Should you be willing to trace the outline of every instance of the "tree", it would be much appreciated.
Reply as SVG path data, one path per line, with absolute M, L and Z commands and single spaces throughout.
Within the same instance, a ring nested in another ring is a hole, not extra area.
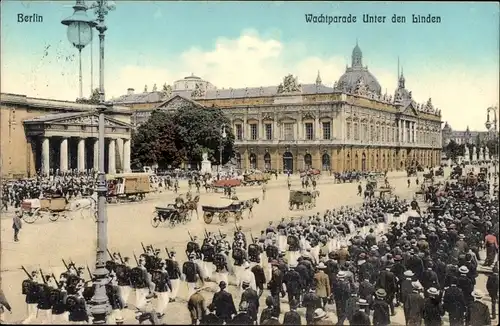
M 151 165 L 157 163 L 160 168 L 165 168 L 168 166 L 178 167 L 184 159 L 185 155 L 182 149 L 177 147 L 178 143 L 176 132 L 176 128 L 173 123 L 172 114 L 157 110 L 151 113 L 151 115 L 147 122 L 138 127 L 133 133 L 131 147 L 132 157 L 131 164 L 136 167 L 141 167 Z
M 86 98 L 82 98 L 76 99 L 77 104 L 78 103 L 91 104 L 99 104 L 100 102 L 100 93 L 99 88 L 95 88 L 92 92 L 92 93 L 88 99 Z
M 445 146 L 444 150 L 448 158 L 450 158 L 454 160 L 459 156 L 463 156 L 465 151 L 465 145 L 458 145 L 454 140 L 450 140 L 450 142 Z
M 178 166 L 183 162 L 201 162 L 202 155 L 205 151 L 212 162 L 219 164 L 220 146 L 223 145 L 223 164 L 227 163 L 233 156 L 234 135 L 229 127 L 231 123 L 220 108 L 206 108 L 192 104 L 184 106 L 173 112 L 167 112 L 159 110 L 154 111 L 148 120 L 135 131 L 132 137 L 132 165 L 138 167 L 157 163 L 161 169 L 170 166 Z M 223 123 L 226 127 L 226 136 L 224 140 L 221 134 Z
M 234 136 L 230 127 L 230 122 L 221 109 L 214 107 L 208 108 L 191 105 L 187 105 L 178 109 L 174 114 L 174 122 L 177 128 L 177 134 L 181 142 L 186 154 L 186 160 L 191 161 L 201 161 L 203 152 L 207 152 L 209 160 L 217 164 L 220 164 L 220 147 L 223 146 L 223 153 L 222 164 L 226 163 L 233 157 Z M 226 124 L 226 138 L 222 139 L 222 126 Z

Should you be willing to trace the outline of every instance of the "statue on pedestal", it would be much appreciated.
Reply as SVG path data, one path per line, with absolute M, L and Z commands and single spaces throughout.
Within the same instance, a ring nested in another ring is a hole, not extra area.
M 465 161 L 470 161 L 470 159 L 471 161 L 469 148 L 466 143 L 465 148 L 464 157 Z
M 202 159 L 201 166 L 200 174 L 212 173 L 212 170 L 211 163 L 208 159 L 208 155 L 205 151 L 202 155 Z
M 476 146 L 473 146 L 472 155 L 472 161 L 476 161 L 477 159 L 477 151 Z
M 484 158 L 483 147 L 480 147 L 479 151 L 479 155 L 478 160 L 480 161 L 484 161 Z
M 490 161 L 489 149 L 486 145 L 484 150 L 485 152 L 485 159 L 486 161 Z

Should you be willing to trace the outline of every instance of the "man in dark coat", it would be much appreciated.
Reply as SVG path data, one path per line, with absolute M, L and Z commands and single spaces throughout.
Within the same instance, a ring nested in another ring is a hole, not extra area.
M 432 262 L 428 262 L 428 264 L 427 269 L 423 272 L 422 279 L 421 283 L 425 291 L 432 287 L 439 289 L 440 287 L 437 274 L 436 273 L 433 269 L 434 265 L 433 266 Z
M 14 241 L 17 242 L 19 241 L 18 235 L 22 227 L 22 221 L 17 212 L 16 212 L 13 218 L 13 223 L 12 227 L 14 231 Z
M 212 303 L 215 307 L 216 311 L 216 315 L 223 321 L 227 323 L 227 322 L 231 320 L 232 315 L 237 313 L 232 296 L 229 292 L 225 291 L 227 284 L 223 281 L 219 282 L 220 291 L 215 293 L 213 298 Z
M 359 310 L 354 313 L 350 322 L 350 325 L 357 326 L 369 326 L 371 325 L 370 321 L 369 314 L 366 313 L 367 307 L 369 310 L 369 305 L 367 301 L 363 299 L 358 299 Z
M 404 304 L 403 302 L 404 308 L 404 313 L 407 326 L 420 326 L 422 321 L 424 307 L 425 301 L 421 294 L 422 287 L 419 282 L 415 282 L 411 285 L 413 285 L 413 291 L 407 295 Z
M 384 289 L 386 293 L 386 297 L 385 298 L 390 308 L 391 316 L 395 316 L 394 305 L 394 298 L 397 291 L 397 283 L 395 275 L 390 271 L 391 266 L 387 266 L 385 270 L 380 273 L 375 287 Z
M 264 321 L 270 319 L 275 311 L 274 302 L 274 300 L 272 296 L 268 296 L 265 302 L 266 306 L 261 313 L 259 321 L 259 324 L 262 325 Z
M 309 293 L 305 294 L 303 300 L 303 305 L 306 309 L 305 318 L 306 316 L 306 322 L 309 326 L 311 323 L 312 325 L 314 312 L 317 308 L 321 308 L 322 306 L 321 298 L 315 293 L 315 288 L 313 287 L 309 289 Z
M 359 285 L 358 292 L 360 298 L 366 300 L 369 304 L 364 306 L 367 308 L 366 313 L 369 313 L 369 307 L 372 303 L 374 294 L 375 294 L 375 288 L 373 284 L 366 277 L 366 279 L 362 281 Z
M 229 325 L 253 325 L 253 319 L 248 312 L 249 305 L 246 301 L 242 301 L 240 304 L 239 311 L 229 322 L 226 323 Z
M 221 319 L 216 315 L 215 311 L 215 307 L 213 304 L 209 304 L 207 308 L 208 308 L 208 314 L 206 314 L 203 318 L 201 322 L 202 325 L 222 325 L 223 323 Z
M 242 302 L 247 302 L 248 304 L 247 312 L 253 319 L 253 321 L 257 321 L 257 315 L 259 308 L 259 296 L 255 290 L 254 290 L 250 287 L 248 282 L 244 281 L 242 285 L 243 290 L 244 290 L 241 296 L 240 307 L 241 307 Z
M 466 310 L 466 304 L 464 296 L 462 291 L 457 285 L 457 281 L 455 277 L 450 279 L 451 286 L 445 289 L 443 296 L 443 307 L 444 311 L 448 313 L 449 317 L 450 326 L 459 326 L 463 325 L 464 317 Z
M 426 326 L 442 326 L 442 316 L 444 315 L 444 311 L 441 304 L 439 297 L 439 292 L 436 288 L 432 287 L 427 291 L 429 296 L 425 299 L 423 315 L 424 322 Z
M 270 282 L 268 284 L 268 288 L 274 301 L 274 307 L 277 311 L 278 315 L 280 314 L 280 294 L 284 295 L 283 281 L 284 275 L 282 271 L 278 267 L 278 262 L 273 260 L 272 265 L 272 274 Z
M 389 311 L 390 309 L 389 305 L 386 300 L 386 291 L 383 289 L 377 289 L 375 293 L 376 299 L 373 301 L 372 308 L 374 312 L 373 315 L 373 326 L 387 326 L 391 324 Z
M 467 325 L 474 326 L 482 326 L 491 324 L 491 320 L 489 310 L 486 304 L 485 304 L 480 301 L 483 295 L 480 291 L 477 290 L 472 293 L 474 300 L 469 306 L 466 316 L 466 321 Z
M 499 284 L 499 272 L 498 274 L 499 269 L 498 266 L 494 266 L 492 270 L 492 274 L 489 275 L 487 280 L 486 287 L 486 288 L 491 299 L 491 318 L 494 319 L 496 318 L 496 314 L 497 310 L 496 310 L 498 302 Z
M 294 326 L 302 325 L 301 322 L 301 317 L 297 311 L 296 310 L 298 305 L 296 300 L 292 299 L 289 303 L 290 307 L 290 311 L 289 311 L 284 314 L 283 325 L 296 325 Z
M 302 283 L 300 275 L 295 269 L 295 266 L 291 266 L 291 268 L 285 273 L 284 277 L 284 281 L 288 295 L 288 301 L 291 302 L 293 298 L 294 299 L 298 301 L 299 299 L 300 301 L 300 295 L 302 292 Z
M 261 265 L 257 264 L 256 264 L 251 268 L 251 272 L 254 274 L 256 286 L 258 290 L 258 296 L 260 297 L 263 293 L 266 282 L 266 279 L 264 271 Z

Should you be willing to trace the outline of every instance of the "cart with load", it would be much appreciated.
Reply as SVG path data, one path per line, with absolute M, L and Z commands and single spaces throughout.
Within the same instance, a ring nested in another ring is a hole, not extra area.
M 310 209 L 315 206 L 314 195 L 312 191 L 300 190 L 290 190 L 289 199 L 289 208 L 291 211 L 295 207 L 298 209 L 302 208 L 303 210 L 308 209 Z
M 380 193 L 379 194 L 380 198 L 384 198 L 385 196 L 389 196 L 389 197 L 393 195 L 394 188 L 390 186 L 382 187 L 377 189 L 376 191 Z
M 168 223 L 171 228 L 178 224 L 185 224 L 191 220 L 190 214 L 188 214 L 188 209 L 183 205 L 173 204 L 169 204 L 166 206 L 156 206 L 151 222 L 152 226 L 156 228 L 162 223 Z
M 243 180 L 242 184 L 246 186 L 247 185 L 251 186 L 256 185 L 260 185 L 265 182 L 269 181 L 271 179 L 271 175 L 269 173 L 256 172 L 249 174 L 245 174 Z
M 135 201 L 136 200 L 143 200 L 146 194 L 151 191 L 151 184 L 150 175 L 147 173 L 128 173 L 124 174 L 106 175 L 108 192 L 107 190 L 107 201 L 110 203 L 114 201 L 119 202 L 125 200 Z
M 227 188 L 231 188 L 241 186 L 242 182 L 238 179 L 219 179 L 221 180 L 216 180 L 212 182 L 209 186 L 209 187 L 213 189 L 214 192 L 224 192 Z
M 24 222 L 30 224 L 34 223 L 37 219 L 41 218 L 45 215 L 47 215 L 50 221 L 57 221 L 61 216 L 66 217 L 65 213 L 67 210 L 68 202 L 65 197 L 57 197 L 55 198 L 27 199 L 21 203 L 21 210 L 17 214 L 22 218 Z
M 239 221 L 242 217 L 243 212 L 244 208 L 244 201 L 236 201 L 226 206 L 221 206 L 223 207 L 216 206 L 202 205 L 203 217 L 206 224 L 210 224 L 213 221 L 214 217 L 217 217 L 221 223 L 227 223 L 230 217 L 234 215 L 235 222 Z

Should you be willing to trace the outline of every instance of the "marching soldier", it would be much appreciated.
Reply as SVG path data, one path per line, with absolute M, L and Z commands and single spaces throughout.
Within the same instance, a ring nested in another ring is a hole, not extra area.
M 271 262 L 278 259 L 279 253 L 279 249 L 277 245 L 276 244 L 276 238 L 271 239 L 271 244 L 268 245 L 265 249 L 266 254 L 268 261 L 266 278 L 270 280 L 272 272 Z
M 30 279 L 24 280 L 22 284 L 22 293 L 26 296 L 25 301 L 27 305 L 27 318 L 23 321 L 24 325 L 29 323 L 36 318 L 37 314 L 37 309 L 40 285 L 40 283 L 38 271 L 31 271 L 31 275 Z
M 67 307 L 66 303 L 68 295 L 64 283 L 60 283 L 60 288 L 56 288 L 51 291 L 50 295 L 50 299 L 52 307 L 52 322 L 58 324 L 56 323 L 64 324 L 68 323 L 69 319 L 69 311 L 67 311 Z
M 227 285 L 228 279 L 229 268 L 227 262 L 227 257 L 224 252 L 222 247 L 221 249 L 214 257 L 214 264 L 216 269 L 215 273 L 216 273 L 215 279 L 216 283 L 220 283 L 223 282 Z
M 131 268 L 129 262 L 129 257 L 124 257 L 123 264 L 118 264 L 115 271 L 117 280 L 117 285 L 119 286 L 121 295 L 125 305 L 125 309 L 127 307 L 128 299 L 132 290 L 131 284 L 130 275 Z
M 88 309 L 85 299 L 83 296 L 84 284 L 82 278 L 76 286 L 76 295 L 72 295 L 68 296 L 67 301 L 69 312 L 69 321 L 78 324 L 84 324 L 89 322 Z
M 172 250 L 169 255 L 169 256 L 166 260 L 166 269 L 168 273 L 170 279 L 172 292 L 171 291 L 170 300 L 168 301 L 174 302 L 177 296 L 179 288 L 180 288 L 180 281 L 181 273 L 178 262 L 176 260 L 176 252 Z
M 157 279 L 155 281 L 156 286 L 156 290 L 158 298 L 156 310 L 162 316 L 165 312 L 169 302 L 169 295 L 172 291 L 172 286 L 166 265 L 167 265 L 165 261 L 162 261 L 160 264 L 161 269 L 156 272 Z
M 208 281 L 211 279 L 214 268 L 213 267 L 213 261 L 215 253 L 215 246 L 213 242 L 213 239 L 209 236 L 209 237 L 205 238 L 202 245 L 201 250 L 203 257 L 202 269 L 205 277 L 205 280 Z
M 236 284 L 240 284 L 240 277 L 241 275 L 243 262 L 247 259 L 247 254 L 243 247 L 243 242 L 242 244 L 241 238 L 239 241 L 235 241 L 234 245 L 233 243 L 232 257 L 234 260 L 234 266 L 233 264 L 236 280 Z
M 132 285 L 135 290 L 136 296 L 136 302 L 135 306 L 139 309 L 142 309 L 146 304 L 146 297 L 149 293 L 155 291 L 150 291 L 151 285 L 151 277 L 147 270 L 145 266 L 145 258 L 141 256 L 139 260 L 139 265 L 131 269 L 131 277 L 130 275 Z
M 44 283 L 40 284 L 39 285 L 37 312 L 37 317 L 41 316 L 43 323 L 52 324 L 52 308 L 50 300 L 50 292 L 54 289 L 49 286 L 49 282 L 51 277 L 50 275 L 45 275 L 45 277 L 41 274 Z
M 195 263 L 194 258 L 195 260 L 195 254 L 191 253 L 188 261 L 184 262 L 182 270 L 184 278 L 187 284 L 188 290 L 188 296 L 187 298 L 188 300 L 195 291 L 196 284 L 199 278 L 204 284 L 202 275 L 199 266 Z
M 250 262 L 252 263 L 261 264 L 261 255 L 263 252 L 263 250 L 261 246 L 259 246 L 259 240 L 258 238 L 254 238 L 252 243 L 248 246 L 248 257 Z
M 289 261 L 290 265 L 297 265 L 297 260 L 300 256 L 300 247 L 299 238 L 298 238 L 294 229 L 292 229 L 290 235 L 288 235 L 287 240 L 288 247 L 289 251 Z
M 125 306 L 125 302 L 120 292 L 120 288 L 118 285 L 118 281 L 116 275 L 112 272 L 109 283 L 106 286 L 106 290 L 109 302 L 111 306 L 112 310 L 111 314 L 109 316 L 110 321 L 114 321 L 116 325 L 123 325 L 123 319 L 122 310 Z

